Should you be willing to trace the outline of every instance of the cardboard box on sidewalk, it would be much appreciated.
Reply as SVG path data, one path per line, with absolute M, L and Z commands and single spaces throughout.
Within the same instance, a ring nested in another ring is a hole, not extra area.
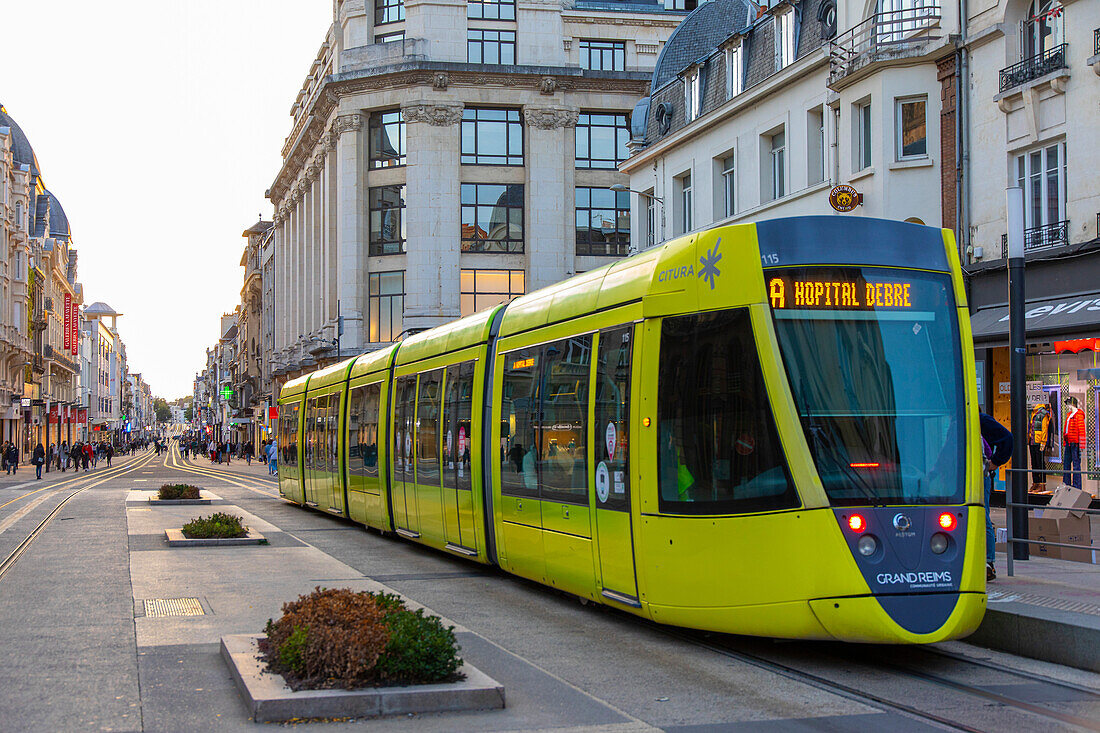
M 1030 539 L 1064 544 L 1091 545 L 1091 532 L 1090 515 L 1082 510 L 1088 508 L 1093 498 L 1086 492 L 1063 484 L 1056 488 L 1047 507 L 1033 512 L 1028 525 Z M 1067 548 L 1046 545 L 1041 542 L 1030 546 L 1037 556 L 1080 562 L 1092 563 L 1094 553 L 1091 547 Z

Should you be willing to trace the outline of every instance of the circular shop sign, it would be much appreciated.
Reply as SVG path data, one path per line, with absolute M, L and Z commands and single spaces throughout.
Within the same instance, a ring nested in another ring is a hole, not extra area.
M 853 210 L 862 203 L 862 196 L 852 187 L 845 184 L 835 186 L 830 192 L 829 197 L 829 204 L 838 212 L 849 212 Z

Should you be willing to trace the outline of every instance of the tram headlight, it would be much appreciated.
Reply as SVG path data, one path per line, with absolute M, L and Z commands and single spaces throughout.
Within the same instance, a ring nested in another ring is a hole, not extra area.
M 874 555 L 877 550 L 877 541 L 875 537 L 871 535 L 863 535 L 857 543 L 857 549 L 862 556 L 867 557 Z
M 930 548 L 933 553 L 938 555 L 943 553 L 948 549 L 949 543 L 949 538 L 945 534 L 937 532 L 930 539 Z

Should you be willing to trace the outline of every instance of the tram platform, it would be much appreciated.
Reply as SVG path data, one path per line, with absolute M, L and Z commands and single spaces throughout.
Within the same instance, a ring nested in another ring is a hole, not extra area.
M 1008 557 L 1006 552 L 998 550 L 995 564 L 998 577 L 988 584 L 988 610 L 981 626 L 967 641 L 983 646 L 1033 658 L 1100 672 L 1100 564 L 1045 558 L 1032 554 L 1028 561 L 1013 561 L 1013 576 L 1008 576 Z M 1004 508 L 995 508 L 991 515 L 996 528 L 1005 528 L 1006 514 Z M 1091 526 L 1092 544 L 1100 550 L 1100 521 L 1093 519 Z

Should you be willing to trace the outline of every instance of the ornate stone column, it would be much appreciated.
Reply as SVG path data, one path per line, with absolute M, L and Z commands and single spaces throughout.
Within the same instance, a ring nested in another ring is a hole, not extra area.
M 526 212 L 526 249 L 527 267 L 526 290 L 530 292 L 563 279 L 572 271 L 575 254 L 573 220 L 573 162 L 575 153 L 572 129 L 576 126 L 579 109 L 559 106 L 525 106 L 523 110 L 527 140 L 527 183 L 526 200 L 528 204 Z
M 404 328 L 432 327 L 460 316 L 459 282 L 461 230 L 460 215 L 460 136 L 458 128 L 464 107 L 461 103 L 412 102 L 402 106 L 402 114 L 406 124 L 407 155 L 406 188 L 407 241 Z
M 336 169 L 336 244 L 339 269 L 337 292 L 346 324 L 341 347 L 349 353 L 361 350 L 367 339 L 364 320 L 367 304 L 366 192 L 363 187 L 362 167 L 366 156 L 363 114 L 354 113 L 337 116 L 332 126 L 329 141 L 335 147 Z

